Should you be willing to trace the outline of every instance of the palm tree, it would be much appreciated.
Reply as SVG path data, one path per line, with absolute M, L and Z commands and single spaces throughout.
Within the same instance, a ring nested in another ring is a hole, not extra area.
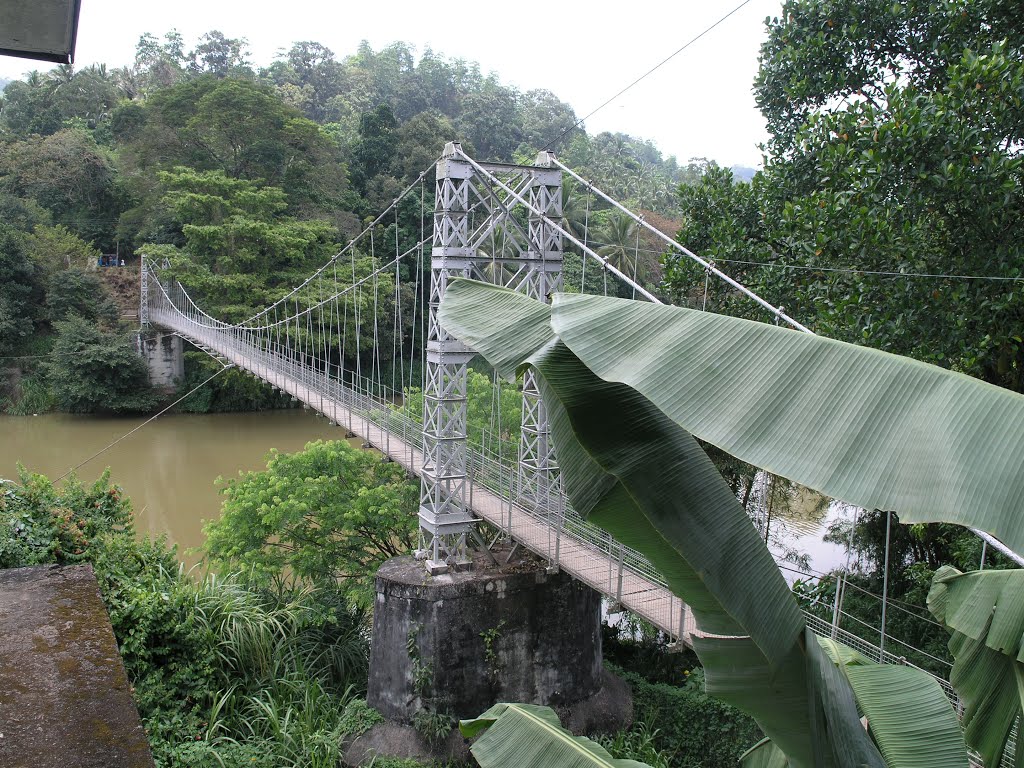
M 595 228 L 592 235 L 592 243 L 599 255 L 607 259 L 610 264 L 637 282 L 647 287 L 653 287 L 660 280 L 661 272 L 658 251 L 652 248 L 648 238 L 644 238 L 636 221 L 622 212 L 614 211 L 604 217 L 604 221 Z

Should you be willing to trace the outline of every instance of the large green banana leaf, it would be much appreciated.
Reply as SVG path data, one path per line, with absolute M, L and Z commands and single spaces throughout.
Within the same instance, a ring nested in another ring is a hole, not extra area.
M 441 324 L 508 374 L 523 361 L 534 367 L 549 416 L 566 490 L 578 510 L 650 558 L 681 597 L 693 606 L 698 625 L 705 631 L 750 637 L 694 639 L 705 668 L 710 691 L 748 711 L 795 766 L 827 766 L 882 765 L 881 758 L 860 724 L 849 683 L 806 633 L 795 603 L 777 569 L 734 496 L 693 438 L 634 388 L 598 378 L 551 331 L 544 306 L 507 290 L 460 280 L 450 285 L 441 309 Z M 932 765 L 962 766 L 966 764 L 942 759 Z
M 891 768 L 917 768 L 921 766 L 952 765 L 967 765 L 969 758 L 955 711 L 942 688 L 932 676 L 918 668 L 893 665 L 881 665 L 869 659 L 850 647 L 831 639 L 818 637 L 817 642 L 825 655 L 850 684 L 859 710 L 866 718 L 887 766 Z
M 498 703 L 477 718 L 460 721 L 460 730 L 467 739 L 485 732 L 470 749 L 482 768 L 617 768 L 650 768 L 646 764 L 633 760 L 615 759 L 600 745 L 583 737 L 576 737 L 561 727 L 558 717 L 551 708 L 534 705 Z
M 790 764 L 785 754 L 768 738 L 764 738 L 752 747 L 740 757 L 740 768 L 789 768 Z
M 1024 552 L 1024 525 L 1020 525 L 1020 508 L 1024 493 L 1024 396 L 951 371 L 876 350 L 746 320 L 679 308 L 603 297 L 556 294 L 550 319 L 557 336 L 598 376 L 636 389 L 692 434 L 745 461 L 829 495 L 863 507 L 897 511 L 903 522 L 953 522 L 987 531 L 1018 552 Z
M 838 754 L 845 754 L 852 764 L 893 768 L 931 768 L 935 766 L 968 766 L 969 759 L 954 709 L 942 689 L 933 677 L 916 668 L 893 665 L 879 665 L 849 647 L 828 638 L 815 638 L 807 632 L 810 663 L 815 664 L 824 692 L 822 699 L 832 750 Z M 784 744 L 763 740 L 741 758 L 742 768 L 783 767 L 789 765 Z M 741 675 L 737 673 L 735 690 L 727 692 L 727 699 L 740 706 L 743 697 L 771 695 L 759 685 L 745 691 Z M 867 740 L 865 728 L 859 724 L 863 713 L 873 741 Z M 720 684 L 709 675 L 708 692 Z
M 783 663 L 805 623 L 783 577 L 735 496 L 697 442 L 633 389 L 596 378 L 561 342 L 553 342 L 528 359 L 537 372 L 566 489 L 577 510 L 625 544 L 645 553 L 676 593 L 690 606 L 701 630 L 717 634 L 749 635 L 770 666 Z M 738 570 L 750 575 L 750 579 L 736 578 Z
M 524 361 L 534 365 L 548 412 L 566 491 L 578 512 L 611 532 L 624 543 L 645 553 L 673 589 L 691 608 L 700 628 L 708 633 L 750 635 L 771 665 L 781 662 L 804 627 L 803 620 L 783 578 L 734 495 L 697 442 L 634 390 L 598 379 L 553 337 L 548 306 L 493 285 L 458 280 L 449 286 L 440 314 L 441 324 L 509 375 Z M 734 576 L 738 562 L 753 576 L 749 581 Z
M 945 566 L 935 573 L 927 604 L 933 614 L 954 632 L 948 646 L 955 660 L 950 679 L 965 705 L 963 720 L 967 742 L 980 753 L 986 766 L 997 766 L 1001 763 L 1014 722 L 1024 713 L 1024 570 L 988 570 L 963 573 L 950 566 Z M 1024 765 L 1024 749 L 1016 749 L 1015 765 Z

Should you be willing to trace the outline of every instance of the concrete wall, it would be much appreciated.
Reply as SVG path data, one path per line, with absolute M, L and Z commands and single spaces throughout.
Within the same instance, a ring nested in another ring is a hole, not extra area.
M 173 388 L 184 376 L 183 345 L 180 337 L 165 333 L 160 335 L 150 336 L 140 335 L 139 345 L 140 353 L 146 362 L 149 369 L 151 386 L 158 388 Z
M 0 570 L 0 767 L 16 768 L 155 768 L 147 739 L 134 704 L 113 631 L 91 565 L 59 567 L 45 566 Z
M 368 696 L 368 703 L 390 719 L 406 723 L 423 706 L 461 718 L 476 716 L 498 700 L 553 705 L 576 703 L 596 693 L 601 685 L 600 595 L 563 573 L 547 574 L 541 565 L 526 561 L 501 570 L 477 568 L 466 572 L 429 576 L 421 563 L 409 557 L 391 559 L 378 571 Z

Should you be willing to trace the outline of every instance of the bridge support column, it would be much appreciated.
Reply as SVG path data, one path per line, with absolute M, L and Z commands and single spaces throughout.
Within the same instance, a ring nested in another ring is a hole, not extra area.
M 408 556 L 389 560 L 378 570 L 367 701 L 393 724 L 413 724 L 421 712 L 453 718 L 476 717 L 497 701 L 536 703 L 554 707 L 565 725 L 576 732 L 616 731 L 631 717 L 632 703 L 627 685 L 602 670 L 599 593 L 563 573 L 549 573 L 541 562 L 531 557 L 515 559 L 505 566 L 495 567 L 479 552 L 474 569 L 425 578 L 420 564 Z M 384 733 L 368 733 L 361 750 L 400 755 L 403 744 L 388 743 Z M 465 749 L 456 732 L 442 749 Z
M 525 294 L 540 301 L 549 302 L 551 293 L 561 290 L 562 278 L 563 243 L 561 233 L 544 219 L 559 221 L 562 215 L 562 179 L 560 170 L 540 170 L 552 166 L 549 154 L 541 151 L 536 160 L 528 197 L 533 210 L 529 217 L 529 249 L 519 257 L 527 264 L 527 273 L 520 290 Z M 541 398 L 534 372 L 529 368 L 524 375 L 519 468 L 520 502 L 557 515 L 563 512 L 557 465 L 551 440 L 547 411 Z M 556 546 L 552 564 L 557 567 L 558 555 Z
M 438 321 L 437 312 L 448 283 L 453 277 L 470 276 L 473 256 L 469 241 L 468 222 L 470 181 L 473 168 L 454 154 L 456 145 L 449 145 L 436 170 L 436 196 L 432 250 L 423 421 L 423 463 L 419 512 L 420 544 L 416 557 L 425 561 L 430 574 L 444 573 L 451 567 L 462 568 L 471 566 L 466 537 L 473 533 L 475 521 L 466 504 L 467 462 L 466 449 L 467 365 L 473 354 L 464 344 L 448 334 Z
M 174 389 L 184 377 L 183 345 L 181 337 L 169 333 L 159 334 L 140 331 L 138 337 L 138 350 L 148 366 L 151 387 L 159 389 Z
M 474 277 L 495 282 L 543 301 L 561 286 L 562 236 L 556 225 L 562 215 L 562 178 L 549 153 L 540 153 L 535 166 L 481 165 L 469 161 L 457 144 L 449 144 L 437 166 L 423 425 L 423 467 L 419 515 L 421 544 L 417 554 L 432 574 L 444 573 L 449 567 L 469 567 L 467 536 L 479 537 L 471 510 L 466 505 L 468 473 L 466 438 L 467 365 L 473 352 L 449 335 L 437 320 L 437 310 L 449 281 L 455 277 Z M 524 384 L 523 422 L 516 479 L 518 487 L 517 502 L 545 513 L 562 509 L 556 465 L 550 441 L 547 415 L 533 375 L 527 372 Z M 517 214 L 528 210 L 526 228 Z

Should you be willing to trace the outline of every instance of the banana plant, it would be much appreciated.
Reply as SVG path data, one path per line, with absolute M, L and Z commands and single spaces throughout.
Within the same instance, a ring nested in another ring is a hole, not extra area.
M 953 632 L 949 645 L 955 661 L 949 678 L 964 703 L 963 722 L 968 743 L 978 751 L 986 766 L 1000 766 L 1011 739 L 1013 727 L 1024 713 L 1024 570 L 1005 570 L 962 572 L 946 565 L 936 572 L 928 598 L 928 608 Z M 1015 749 L 1015 766 L 1024 765 L 1024 749 Z
M 615 759 L 599 744 L 584 737 L 577 737 L 562 728 L 556 713 L 549 707 L 525 704 L 498 703 L 476 718 L 460 721 L 459 727 L 463 737 L 472 738 L 486 731 L 471 747 L 472 753 L 482 768 L 504 768 L 511 765 L 520 768 L 649 768 L 648 764 L 626 759 Z
M 443 327 L 486 357 L 505 377 L 528 365 L 537 372 L 566 491 L 577 511 L 653 561 L 673 591 L 690 605 L 702 635 L 692 639 L 705 670 L 707 691 L 751 714 L 768 737 L 745 757 L 747 765 L 832 766 L 968 766 L 966 746 L 952 707 L 933 678 L 913 668 L 872 664 L 835 644 L 823 646 L 807 627 L 786 584 L 741 507 L 695 438 L 709 442 L 741 459 L 830 496 L 862 506 L 896 511 L 904 522 L 956 522 L 985 530 L 1019 551 L 1024 548 L 1018 508 L 1024 496 L 1024 397 L 949 371 L 894 355 L 758 323 L 680 308 L 592 296 L 556 294 L 549 306 L 498 287 L 458 280 L 449 286 L 439 314 Z

